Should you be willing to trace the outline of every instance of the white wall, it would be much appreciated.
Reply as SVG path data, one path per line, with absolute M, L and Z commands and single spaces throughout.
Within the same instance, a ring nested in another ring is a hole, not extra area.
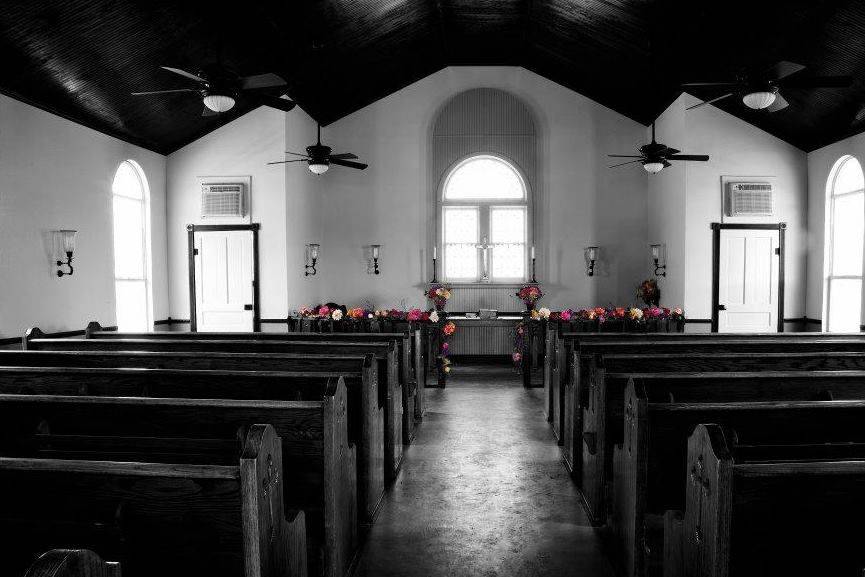
M 153 265 L 153 294 L 155 319 L 168 315 L 165 228 L 165 157 L 92 130 L 0 94 L 0 337 L 20 336 L 31 325 L 50 332 L 81 329 L 92 319 L 111 326 L 115 323 L 113 272 L 113 232 L 111 186 L 117 166 L 126 159 L 134 159 L 143 169 L 150 188 Z M 79 230 L 73 277 L 57 278 L 51 230 L 71 227 Z
M 683 303 L 689 318 L 711 318 L 712 248 L 710 222 L 722 222 L 721 176 L 775 176 L 775 217 L 770 222 L 787 222 L 785 318 L 802 317 L 805 312 L 808 182 L 806 154 L 799 149 L 713 106 L 706 106 L 690 111 L 684 109 L 700 101 L 684 93 L 661 116 L 658 126 L 658 141 L 692 154 L 709 154 L 710 162 L 682 162 L 650 179 L 650 239 L 668 244 L 668 278 L 661 281 L 663 301 L 669 305 Z M 684 213 L 680 210 L 684 201 Z
M 865 163 L 865 133 L 839 141 L 808 154 L 808 224 L 809 228 L 808 249 L 807 300 L 807 317 L 815 319 L 823 319 L 823 313 L 825 229 L 827 182 L 834 164 L 843 156 L 854 155 L 861 163 Z
M 338 152 L 353 151 L 371 166 L 363 172 L 335 167 L 321 178 L 322 264 L 316 281 L 320 298 L 349 304 L 370 302 L 375 305 L 427 305 L 420 292 L 428 278 L 426 261 L 431 241 L 432 202 L 429 187 L 431 122 L 439 108 L 452 96 L 469 88 L 492 87 L 508 91 L 525 101 L 539 120 L 539 178 L 543 231 L 535 240 L 539 262 L 539 277 L 548 295 L 543 304 L 555 308 L 633 301 L 635 286 L 648 275 L 644 249 L 646 242 L 647 177 L 638 167 L 609 170 L 607 153 L 628 153 L 643 143 L 644 127 L 576 93 L 524 69 L 513 67 L 451 67 L 429 76 L 325 128 L 323 140 Z M 583 247 L 595 244 L 601 246 L 602 261 L 594 278 L 584 275 Z M 364 246 L 381 243 L 381 276 L 367 275 Z
M 303 246 L 314 241 L 318 231 L 315 190 L 318 182 L 302 163 L 267 166 L 268 162 L 282 160 L 286 150 L 303 151 L 304 147 L 314 142 L 315 124 L 300 108 L 288 113 L 262 106 L 169 155 L 167 165 L 169 263 L 171 316 L 175 318 L 189 318 L 187 239 L 186 225 L 205 224 L 200 217 L 200 176 L 251 176 L 251 220 L 259 224 L 261 318 L 285 318 L 290 309 L 314 299 L 314 283 L 303 277 Z

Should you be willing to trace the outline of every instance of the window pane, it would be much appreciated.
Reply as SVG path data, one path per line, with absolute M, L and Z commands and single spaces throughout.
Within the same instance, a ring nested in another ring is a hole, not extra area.
M 833 212 L 832 216 L 833 238 L 832 271 L 833 275 L 850 275 L 857 276 L 862 275 L 863 242 L 865 215 L 865 194 L 851 194 L 833 199 Z
M 478 250 L 476 245 L 479 235 L 479 215 L 477 207 L 444 207 L 444 228 L 443 232 L 445 256 L 445 277 L 451 279 L 476 279 L 478 275 Z
M 145 281 L 131 281 L 119 280 L 115 282 L 116 302 L 116 313 L 118 330 L 129 332 L 144 332 L 149 330 L 147 319 L 147 298 Z
M 851 157 L 844 161 L 842 165 L 838 168 L 838 172 L 834 183 L 833 194 L 841 194 L 848 192 L 865 188 L 865 181 L 863 181 L 863 173 L 860 164 L 857 159 Z
M 144 193 L 142 183 L 137 171 L 133 165 L 129 162 L 123 162 L 118 168 L 113 182 L 112 189 L 113 194 L 125 196 L 138 199 L 144 199 Z
M 491 238 L 494 245 L 492 253 L 492 279 L 521 279 L 525 277 L 526 223 L 526 209 L 522 207 L 493 207 L 490 211 L 490 224 Z
M 121 196 L 113 196 L 115 278 L 134 278 L 143 279 L 145 274 L 144 241 L 144 207 L 142 201 L 129 199 Z
M 830 294 L 828 330 L 832 332 L 859 332 L 860 322 L 862 279 L 830 279 Z
M 444 198 L 448 200 L 510 199 L 518 200 L 525 198 L 525 188 L 521 177 L 511 165 L 499 158 L 488 156 L 479 156 L 468 160 L 461 164 L 451 173 L 446 182 Z

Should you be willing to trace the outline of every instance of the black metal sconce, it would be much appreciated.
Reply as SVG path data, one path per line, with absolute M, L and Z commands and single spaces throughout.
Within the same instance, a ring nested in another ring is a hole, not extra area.
M 320 244 L 307 244 L 307 261 L 305 265 L 305 269 L 304 276 L 314 276 L 317 272 L 316 265 L 319 254 Z
M 584 248 L 584 255 L 586 263 L 586 272 L 587 276 L 594 276 L 595 265 L 597 260 L 598 252 L 598 247 L 594 246 Z
M 654 275 L 660 277 L 666 277 L 666 265 L 665 258 L 662 262 L 662 256 L 664 252 L 664 245 L 660 244 L 650 244 L 652 257 L 654 265 Z
M 531 278 L 530 283 L 537 283 L 536 276 L 536 265 L 535 248 L 533 245 L 531 248 Z
M 59 268 L 55 274 L 59 277 L 66 275 L 71 275 L 75 272 L 72 263 L 77 233 L 76 230 L 63 229 L 54 231 L 55 238 L 59 237 L 61 243 L 66 256 L 66 260 L 57 260 L 56 264 Z M 68 273 L 61 268 L 64 266 L 68 267 Z
M 380 249 L 382 245 L 374 244 L 370 245 L 373 264 L 373 274 L 378 275 L 380 274 L 379 265 Z

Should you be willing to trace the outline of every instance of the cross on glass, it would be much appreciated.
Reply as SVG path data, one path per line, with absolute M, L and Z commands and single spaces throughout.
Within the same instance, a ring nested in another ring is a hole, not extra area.
M 489 269 L 488 263 L 489 261 L 489 249 L 491 246 L 488 242 L 487 237 L 483 237 L 482 242 L 474 245 L 482 251 L 482 271 L 481 282 L 490 282 Z

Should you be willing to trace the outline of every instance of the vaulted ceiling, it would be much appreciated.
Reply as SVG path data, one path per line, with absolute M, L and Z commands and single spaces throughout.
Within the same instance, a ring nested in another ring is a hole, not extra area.
M 159 70 L 161 64 L 194 71 L 209 64 L 227 67 L 242 75 L 275 72 L 287 80 L 291 97 L 318 121 L 325 125 L 440 69 L 452 65 L 521 65 L 647 125 L 680 94 L 682 81 L 729 79 L 743 69 L 762 70 L 780 60 L 800 62 L 813 74 L 852 74 L 855 86 L 843 89 L 787 89 L 784 94 L 791 106 L 776 113 L 750 111 L 733 98 L 717 106 L 807 151 L 865 130 L 865 3 L 861 0 L 387 0 L 249 0 L 245 2 L 133 0 L 4 0 L 0 9 L 0 91 L 90 127 L 161 153 L 171 152 L 252 108 L 241 99 L 233 110 L 218 117 L 201 117 L 202 101 L 191 94 L 134 98 L 129 92 L 190 86 L 184 78 Z

